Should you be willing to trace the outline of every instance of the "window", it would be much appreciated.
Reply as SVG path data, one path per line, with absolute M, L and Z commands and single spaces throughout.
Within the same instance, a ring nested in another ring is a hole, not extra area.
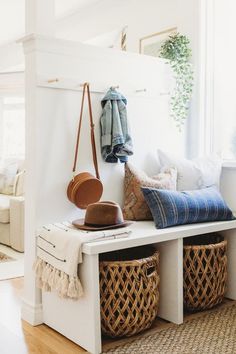
M 236 71 L 235 67 L 236 53 L 236 47 L 233 34 L 234 27 L 229 16 L 233 18 L 232 11 L 236 11 L 236 6 L 232 4 L 231 15 L 227 6 L 219 1 L 215 2 L 215 9 L 216 17 L 215 21 L 214 44 L 214 93 L 214 109 L 213 107 L 214 120 L 215 150 L 218 150 L 224 160 L 236 160 L 236 113 L 235 90 L 235 79 Z
M 202 3 L 202 12 L 201 16 L 202 20 L 201 27 L 201 46 L 200 50 L 201 54 L 201 74 L 200 78 L 201 96 L 200 104 L 201 110 L 200 121 L 202 125 L 200 140 L 200 146 L 203 146 L 202 152 L 209 153 L 213 152 L 219 154 L 223 160 L 235 163 L 236 159 L 236 110 L 235 87 L 235 81 L 236 69 L 235 65 L 236 57 L 236 46 L 234 38 L 235 26 L 234 16 L 236 9 L 236 2 L 232 0 L 228 1 L 226 6 L 225 2 L 218 0 L 209 0 Z
M 2 104 L 1 125 L 1 156 L 3 159 L 12 158 L 24 158 L 25 152 L 25 116 L 24 97 L 7 97 L 2 100 Z
M 215 139 L 216 140 L 215 145 L 215 151 L 218 151 L 221 156 L 224 160 L 236 160 L 236 111 L 232 113 L 233 105 L 230 107 L 225 107 L 224 111 L 220 117 L 216 116 Z

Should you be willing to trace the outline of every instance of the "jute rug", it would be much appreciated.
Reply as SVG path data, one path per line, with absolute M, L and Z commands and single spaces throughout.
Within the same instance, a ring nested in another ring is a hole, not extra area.
M 24 275 L 24 254 L 18 252 L 7 246 L 0 244 L 0 281 L 3 280 L 21 277 Z
M 236 354 L 236 304 L 233 305 L 216 309 L 195 318 L 187 319 L 183 325 L 172 325 L 167 329 L 160 330 L 153 334 L 142 337 L 131 343 L 103 352 L 109 354 L 175 354 Z
M 5 262 L 14 260 L 13 259 L 13 258 L 9 256 L 4 253 L 0 252 L 0 262 Z

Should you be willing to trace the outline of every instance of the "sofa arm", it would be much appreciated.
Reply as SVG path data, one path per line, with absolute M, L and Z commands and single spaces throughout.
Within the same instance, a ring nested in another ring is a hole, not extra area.
M 10 241 L 11 247 L 20 252 L 24 252 L 24 197 L 13 197 L 11 198 L 10 199 Z
M 18 173 L 17 174 L 15 178 L 13 190 L 13 195 L 16 196 L 20 196 L 24 195 L 24 191 L 25 177 L 25 170 L 23 170 Z

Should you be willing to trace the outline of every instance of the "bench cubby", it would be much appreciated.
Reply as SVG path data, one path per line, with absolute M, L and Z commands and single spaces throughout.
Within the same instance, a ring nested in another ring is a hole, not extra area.
M 99 268 L 99 254 L 116 250 L 151 244 L 160 251 L 160 307 L 158 316 L 163 319 L 178 324 L 183 323 L 183 239 L 186 237 L 215 232 L 221 233 L 228 240 L 228 289 L 226 295 L 228 299 L 236 300 L 236 278 L 235 274 L 236 264 L 236 220 L 231 221 L 215 222 L 195 224 L 180 226 L 159 230 L 155 228 L 154 223 L 150 221 L 140 222 L 136 222 L 131 226 L 132 232 L 129 238 L 104 241 L 100 242 L 88 243 L 83 245 L 83 262 L 79 268 L 79 275 L 84 288 L 84 296 L 77 301 L 61 299 L 53 293 L 43 293 L 43 322 L 73 341 L 93 354 L 99 354 L 102 350 L 102 340 L 100 320 Z

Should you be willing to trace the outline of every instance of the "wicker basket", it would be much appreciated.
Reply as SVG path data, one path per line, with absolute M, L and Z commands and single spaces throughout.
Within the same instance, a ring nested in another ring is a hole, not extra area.
M 226 256 L 227 241 L 224 241 L 223 237 L 218 234 L 208 234 L 195 237 L 184 239 L 184 261 L 183 265 L 184 273 L 184 304 L 185 308 L 191 311 L 195 311 L 209 309 L 222 302 L 226 290 L 227 272 L 227 254 Z
M 157 315 L 159 302 L 159 252 L 150 247 L 137 247 L 137 248 L 104 254 L 100 259 L 100 287 L 101 309 L 101 326 L 103 334 L 112 337 L 130 336 L 140 332 L 150 327 Z

